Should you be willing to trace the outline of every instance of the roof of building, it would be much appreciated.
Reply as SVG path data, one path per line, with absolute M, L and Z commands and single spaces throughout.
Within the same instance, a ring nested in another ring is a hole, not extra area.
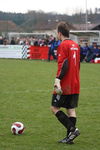
M 87 25 L 85 24 L 73 24 L 73 26 L 74 26 L 76 30 L 86 30 L 86 28 L 89 30 L 100 30 L 100 24 L 94 24 L 88 23 Z

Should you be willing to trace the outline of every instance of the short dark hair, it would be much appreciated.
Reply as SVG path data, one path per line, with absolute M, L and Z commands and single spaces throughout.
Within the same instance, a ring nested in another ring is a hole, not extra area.
M 63 36 L 68 37 L 69 37 L 69 28 L 66 22 L 60 22 L 59 24 L 58 22 L 57 31 L 57 32 L 61 32 Z

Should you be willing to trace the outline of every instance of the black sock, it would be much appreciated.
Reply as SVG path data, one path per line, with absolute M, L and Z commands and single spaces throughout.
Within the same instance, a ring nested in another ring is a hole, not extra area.
M 72 130 L 70 131 L 75 130 L 75 128 L 72 122 L 71 120 L 70 122 L 70 120 L 66 114 L 62 111 L 59 111 L 55 114 L 59 121 L 63 124 L 66 129 L 67 127 L 67 130 Z
M 73 124 L 75 128 L 76 125 L 76 117 L 69 117 L 70 120 Z M 69 134 L 70 130 L 67 130 L 67 137 Z
M 76 125 L 76 121 L 77 121 L 76 117 L 69 117 L 70 121 L 74 124 L 75 127 Z

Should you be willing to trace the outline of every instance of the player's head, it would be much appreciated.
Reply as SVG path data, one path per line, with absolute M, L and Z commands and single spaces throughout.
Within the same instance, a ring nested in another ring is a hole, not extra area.
M 66 22 L 60 22 L 57 27 L 57 29 L 58 39 L 63 40 L 61 38 L 63 37 L 61 36 L 69 38 L 69 28 Z

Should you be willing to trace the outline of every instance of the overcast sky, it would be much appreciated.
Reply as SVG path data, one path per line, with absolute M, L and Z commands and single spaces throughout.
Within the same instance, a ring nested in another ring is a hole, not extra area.
M 9 12 L 20 12 L 24 13 L 30 10 L 43 10 L 45 12 L 49 12 L 66 13 L 71 14 L 75 12 L 79 12 L 81 10 L 85 10 L 86 6 L 86 1 L 87 1 L 87 7 L 88 9 L 91 8 L 94 10 L 95 7 L 100 8 L 100 0 L 5 0 L 1 0 L 0 3 L 0 11 Z

